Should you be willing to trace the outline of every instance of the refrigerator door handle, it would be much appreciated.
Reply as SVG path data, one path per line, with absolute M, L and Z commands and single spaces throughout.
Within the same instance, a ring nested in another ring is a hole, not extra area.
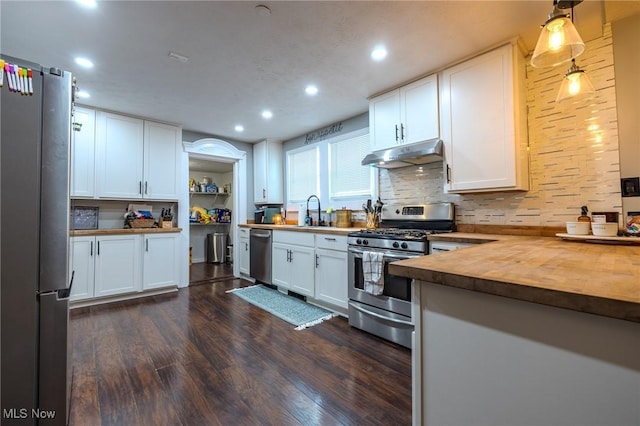
M 72 81 L 70 73 L 53 70 L 57 73 L 43 73 L 43 92 L 48 94 L 43 97 L 42 112 L 41 172 L 40 181 L 40 239 L 40 279 L 39 292 L 47 292 L 67 288 L 68 282 L 68 256 L 70 211 L 69 200 L 69 187 L 71 120 L 71 89 Z

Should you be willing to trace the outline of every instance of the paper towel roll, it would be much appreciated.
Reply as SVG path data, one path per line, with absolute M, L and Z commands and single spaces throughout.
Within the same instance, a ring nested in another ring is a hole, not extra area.
M 300 204 L 299 206 L 298 213 L 298 226 L 304 226 L 305 224 L 306 208 L 304 204 Z

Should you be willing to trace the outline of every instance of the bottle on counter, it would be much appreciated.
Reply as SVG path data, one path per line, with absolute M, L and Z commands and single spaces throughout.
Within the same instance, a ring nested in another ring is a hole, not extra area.
M 581 209 L 581 216 L 578 217 L 577 221 L 580 222 L 591 222 L 591 218 L 587 215 L 588 211 L 588 210 L 587 206 L 582 206 Z

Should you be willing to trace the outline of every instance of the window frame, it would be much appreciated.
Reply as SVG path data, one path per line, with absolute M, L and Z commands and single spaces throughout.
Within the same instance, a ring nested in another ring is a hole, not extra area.
M 369 128 L 366 127 L 340 135 L 325 139 L 315 143 L 294 148 L 285 152 L 285 184 L 286 202 L 287 210 L 298 210 L 300 203 L 306 203 L 306 200 L 292 200 L 290 197 L 290 155 L 311 149 L 316 148 L 318 153 L 318 165 L 319 165 L 317 182 L 318 188 L 318 193 L 314 193 L 310 192 L 308 196 L 315 195 L 319 197 L 323 212 L 330 206 L 335 210 L 343 208 L 354 210 L 362 210 L 362 205 L 369 199 L 376 199 L 378 192 L 378 178 L 379 170 L 374 167 L 370 167 L 370 194 L 353 196 L 354 197 L 342 197 L 330 198 L 331 176 L 331 170 L 330 145 L 369 134 Z

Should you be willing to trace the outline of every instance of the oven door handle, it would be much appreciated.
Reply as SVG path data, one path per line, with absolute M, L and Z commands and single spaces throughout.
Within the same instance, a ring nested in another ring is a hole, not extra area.
M 412 322 L 395 319 L 387 317 L 363 308 L 352 303 L 349 303 L 350 306 L 359 311 L 367 315 L 373 316 L 383 320 L 400 324 L 405 325 L 413 326 Z
M 384 257 L 387 258 L 391 258 L 401 260 L 417 257 L 421 256 L 420 254 L 416 254 L 412 255 L 410 254 L 400 255 L 384 252 Z M 353 253 L 357 255 L 362 255 L 364 252 L 364 250 L 352 248 L 349 248 L 349 252 Z

